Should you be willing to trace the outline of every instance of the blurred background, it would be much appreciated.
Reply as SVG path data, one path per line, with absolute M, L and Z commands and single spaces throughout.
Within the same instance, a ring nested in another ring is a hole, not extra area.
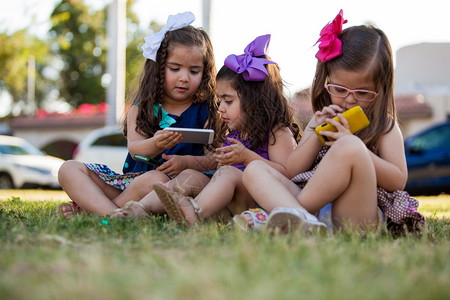
M 342 7 L 347 23 L 343 27 L 364 24 L 372 24 L 382 29 L 390 39 L 395 59 L 395 95 L 399 119 L 404 136 L 411 181 L 438 177 L 439 184 L 421 190 L 444 191 L 450 186 L 450 127 L 448 120 L 450 113 L 450 38 L 444 1 L 372 1 L 358 0 L 336 1 L 328 0 L 305 3 L 301 1 L 273 0 L 222 1 L 216 0 L 128 0 L 17 0 L 3 1 L 0 16 L 0 134 L 18 136 L 45 153 L 65 160 L 73 158 L 88 161 L 116 164 L 119 172 L 126 152 L 126 140 L 122 137 L 119 125 L 125 109 L 125 100 L 144 61 L 141 49 L 145 36 L 159 30 L 166 22 L 168 15 L 190 10 L 197 17 L 193 25 L 205 28 L 211 36 L 215 51 L 217 68 L 221 67 L 226 56 L 230 54 L 241 54 L 246 45 L 257 36 L 272 33 L 269 55 L 279 64 L 286 85 L 285 91 L 302 122 L 306 124 L 312 113 L 308 94 L 315 70 L 317 46 L 314 46 L 324 25 L 335 17 Z M 3 178 L 12 177 L 7 167 L 2 168 L 0 163 L 0 187 Z M 5 161 L 9 154 L 0 154 L 0 162 Z

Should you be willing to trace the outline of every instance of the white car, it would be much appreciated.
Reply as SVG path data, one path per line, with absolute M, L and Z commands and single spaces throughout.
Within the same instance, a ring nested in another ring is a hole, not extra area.
M 57 177 L 59 169 L 64 160 L 51 156 L 47 155 L 25 140 L 21 138 L 10 136 L 0 135 L 0 188 L 3 189 L 32 187 L 41 187 L 60 188 Z
M 124 163 L 128 152 L 127 147 L 127 141 L 122 131 L 115 127 L 104 127 L 92 131 L 80 142 L 74 153 L 73 159 L 87 163 L 98 163 L 107 165 L 112 170 L 121 174 Z

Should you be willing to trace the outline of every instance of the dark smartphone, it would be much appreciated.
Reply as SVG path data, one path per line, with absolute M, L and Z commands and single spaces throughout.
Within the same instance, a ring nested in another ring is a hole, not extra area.
M 162 163 L 154 159 L 147 157 L 143 155 L 138 154 L 134 154 L 134 156 L 133 156 L 135 160 L 144 162 L 154 166 L 157 167 L 161 165 L 162 165 Z

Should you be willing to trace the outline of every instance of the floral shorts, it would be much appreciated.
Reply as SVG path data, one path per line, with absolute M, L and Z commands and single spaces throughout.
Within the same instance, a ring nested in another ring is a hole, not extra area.
M 105 183 L 114 187 L 120 190 L 124 190 L 131 182 L 135 178 L 144 173 L 144 172 L 131 173 L 121 174 L 117 173 L 109 168 L 108 166 L 101 164 L 89 163 L 85 163 L 86 167 L 97 174 Z

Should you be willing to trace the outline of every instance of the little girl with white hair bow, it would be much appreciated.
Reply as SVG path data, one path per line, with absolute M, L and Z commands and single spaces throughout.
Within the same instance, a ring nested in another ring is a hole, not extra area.
M 73 202 L 59 205 L 56 212 L 68 217 L 82 210 L 100 215 L 106 215 L 130 202 L 128 205 L 139 205 L 138 201 L 153 189 L 153 184 L 157 182 L 166 182 L 188 168 L 203 171 L 216 167 L 214 159 L 204 155 L 204 145 L 183 143 L 181 134 L 173 131 L 162 131 L 164 127 L 211 128 L 216 132 L 214 145 L 218 145 L 223 137 L 222 123 L 218 117 L 218 105 L 215 93 L 215 78 L 216 71 L 212 45 L 206 32 L 189 25 L 196 19 L 190 11 L 180 14 L 169 16 L 167 24 L 160 31 L 145 38 L 145 43 L 142 47 L 145 60 L 137 92 L 132 99 L 134 100 L 123 124 L 128 143 L 128 155 L 123 168 L 124 174 L 117 174 L 104 165 L 74 161 L 68 161 L 63 164 L 59 172 L 59 182 Z M 134 154 L 148 157 L 154 164 L 134 160 Z M 162 205 L 158 212 L 164 212 Z
M 212 218 L 218 221 L 227 222 L 230 217 L 256 205 L 243 185 L 242 178 L 243 171 L 250 162 L 255 161 L 265 162 L 280 172 L 286 172 L 286 159 L 293 150 L 300 135 L 300 128 L 293 122 L 293 113 L 286 98 L 283 94 L 283 84 L 278 65 L 269 58 L 268 49 L 270 34 L 256 37 L 244 50 L 242 55 L 229 54 L 216 77 L 218 94 L 220 101 L 219 112 L 229 131 L 226 140 L 221 147 L 216 149 L 214 155 L 218 168 L 214 171 L 206 172 L 190 169 L 183 170 L 175 179 L 163 184 L 159 183 L 154 185 L 154 190 L 139 202 L 145 206 L 146 211 L 134 212 L 125 212 L 135 216 L 143 214 L 153 214 L 162 202 L 169 217 L 178 223 L 186 222 L 191 225 Z M 265 215 L 263 211 L 257 209 L 246 211 L 258 220 L 264 221 Z

